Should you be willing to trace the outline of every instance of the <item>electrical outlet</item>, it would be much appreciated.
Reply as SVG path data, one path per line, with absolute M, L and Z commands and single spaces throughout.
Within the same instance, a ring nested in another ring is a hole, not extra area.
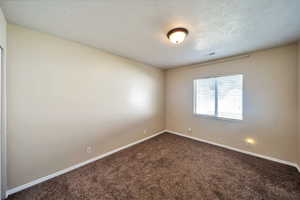
M 91 153 L 92 151 L 92 147 L 88 146 L 86 149 L 86 151 L 87 153 Z
M 192 128 L 188 128 L 188 132 L 192 132 Z
M 145 135 L 147 133 L 147 129 L 144 129 L 143 133 L 144 132 Z

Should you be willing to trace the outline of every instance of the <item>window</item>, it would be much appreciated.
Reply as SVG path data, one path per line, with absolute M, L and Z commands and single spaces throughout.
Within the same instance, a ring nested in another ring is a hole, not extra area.
M 200 79 L 194 80 L 194 113 L 198 115 L 215 116 L 213 117 L 241 120 L 243 119 L 242 113 L 243 103 L 243 75 L 233 75 L 229 76 Z

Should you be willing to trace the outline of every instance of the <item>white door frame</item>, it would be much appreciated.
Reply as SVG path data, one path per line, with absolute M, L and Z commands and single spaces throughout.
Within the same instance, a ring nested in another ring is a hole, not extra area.
M 6 105 L 6 53 L 5 49 L 1 46 L 0 45 L 1 67 L 1 74 L 0 79 L 1 77 L 0 84 L 1 84 L 0 91 L 1 98 L 0 101 L 0 114 L 1 112 L 0 119 L 0 128 L 1 126 L 0 133 L 1 133 L 0 138 L 0 152 L 1 150 L 0 159 L 0 170 L 1 174 L 0 179 L 0 186 L 1 199 L 5 199 L 6 197 L 7 184 L 6 163 L 6 130 L 7 126 Z

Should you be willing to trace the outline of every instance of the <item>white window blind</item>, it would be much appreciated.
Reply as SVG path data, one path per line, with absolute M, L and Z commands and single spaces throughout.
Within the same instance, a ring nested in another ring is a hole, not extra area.
M 211 78 L 201 79 L 194 80 L 194 114 L 214 116 L 222 118 L 235 119 L 242 120 L 243 116 L 242 110 L 243 106 L 243 75 L 234 75 L 230 76 L 227 76 Z
M 196 113 L 206 115 L 215 115 L 215 80 L 214 78 L 211 78 L 207 79 L 203 79 L 195 80 L 196 84 L 195 83 L 196 93 L 196 97 L 197 101 L 196 108 Z

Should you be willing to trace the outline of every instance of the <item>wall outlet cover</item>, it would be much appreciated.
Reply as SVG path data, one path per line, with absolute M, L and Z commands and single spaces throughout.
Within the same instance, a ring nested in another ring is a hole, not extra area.
M 91 148 L 90 146 L 86 148 L 86 152 L 89 153 L 93 152 L 92 151 L 92 146 Z

